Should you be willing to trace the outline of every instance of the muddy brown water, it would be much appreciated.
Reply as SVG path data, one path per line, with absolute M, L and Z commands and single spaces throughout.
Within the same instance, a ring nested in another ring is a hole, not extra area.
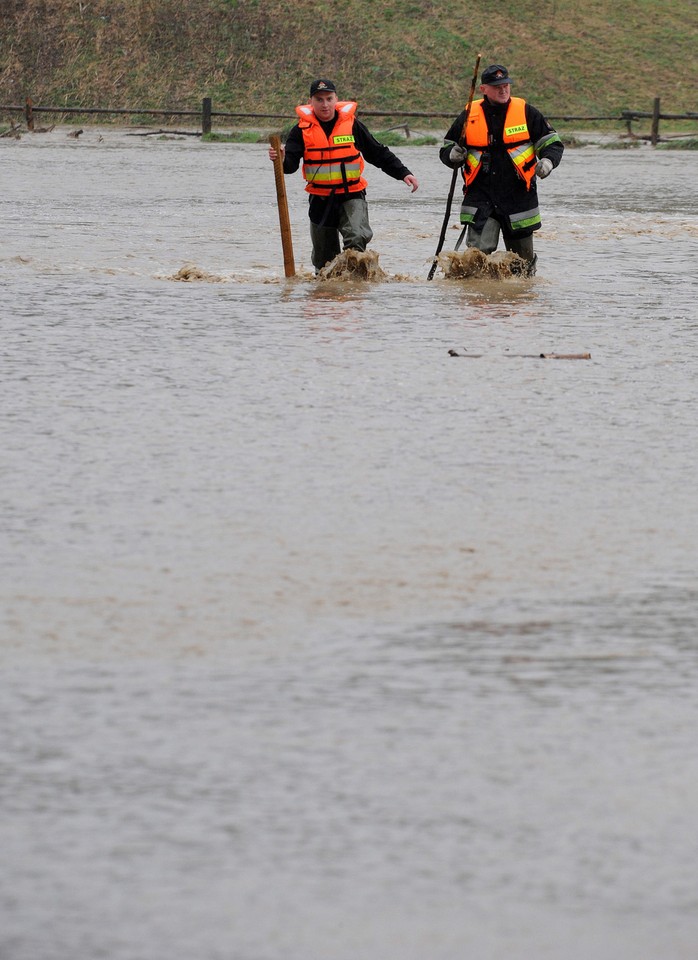
M 62 130 L 0 143 L 0 309 L 2 313 L 2 666 L 0 954 L 8 960 L 311 960 L 452 960 L 457 957 L 517 960 L 693 960 L 698 939 L 697 564 L 696 426 L 698 209 L 695 154 L 576 149 L 542 187 L 537 277 L 427 279 L 451 178 L 430 147 L 402 151 L 422 185 L 416 195 L 369 167 L 369 202 L 381 280 L 312 279 L 301 181 L 287 180 L 298 277 L 284 281 L 272 168 L 263 145 L 206 145 L 87 128 L 77 141 Z M 589 354 L 587 361 L 540 359 L 540 354 Z M 451 250 L 459 233 L 455 214 L 444 251 Z

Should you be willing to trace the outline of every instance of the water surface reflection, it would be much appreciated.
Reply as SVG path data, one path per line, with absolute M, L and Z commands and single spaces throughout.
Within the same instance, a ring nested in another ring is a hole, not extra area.
M 698 212 L 685 157 L 655 152 L 568 151 L 558 172 L 541 186 L 544 220 L 536 279 L 499 282 L 427 281 L 449 180 L 431 149 L 416 148 L 410 163 L 423 185 L 414 199 L 376 176 L 371 215 L 386 283 L 284 282 L 272 178 L 263 146 L 161 142 L 88 132 L 84 142 L 31 138 L 0 145 L 4 168 L 0 278 L 3 308 L 2 656 L 5 674 L 1 843 L 9 869 L 0 883 L 0 952 L 15 960 L 202 958 L 446 960 L 471 953 L 497 960 L 627 960 L 692 957 L 696 938 L 696 725 L 695 294 Z M 298 268 L 307 257 L 305 202 L 297 183 L 289 192 Z M 222 282 L 172 281 L 186 263 Z M 584 353 L 589 362 L 540 361 L 539 352 Z

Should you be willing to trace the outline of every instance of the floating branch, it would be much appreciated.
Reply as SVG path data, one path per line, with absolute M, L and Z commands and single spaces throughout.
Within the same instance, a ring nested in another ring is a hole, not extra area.
M 515 358 L 549 359 L 570 360 L 587 360 L 591 359 L 591 354 L 587 352 L 582 353 L 570 353 L 566 354 L 560 353 L 517 354 L 506 353 L 501 355 L 504 357 Z M 461 353 L 454 349 L 449 349 L 448 354 L 453 357 L 480 358 L 487 356 L 484 354 L 475 354 L 464 352 Z

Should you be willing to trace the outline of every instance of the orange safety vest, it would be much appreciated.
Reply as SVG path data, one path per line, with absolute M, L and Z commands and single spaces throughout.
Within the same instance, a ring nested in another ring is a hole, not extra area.
M 304 158 L 302 173 L 306 181 L 306 189 L 309 193 L 322 196 L 328 196 L 334 193 L 354 193 L 366 189 L 367 183 L 363 177 L 364 159 L 356 149 L 353 126 L 357 103 L 349 102 L 337 102 L 335 124 L 329 138 L 325 133 L 310 104 L 295 107 L 300 120 L 299 125 L 304 141 Z
M 519 174 L 529 190 L 535 173 L 535 168 L 537 160 L 533 144 L 530 139 L 525 113 L 526 102 L 521 98 L 511 97 L 504 122 L 503 139 L 507 151 Z M 480 168 L 483 153 L 489 144 L 489 133 L 481 99 L 472 103 L 468 117 L 464 139 L 467 147 L 466 163 L 461 169 L 467 188 L 474 179 Z

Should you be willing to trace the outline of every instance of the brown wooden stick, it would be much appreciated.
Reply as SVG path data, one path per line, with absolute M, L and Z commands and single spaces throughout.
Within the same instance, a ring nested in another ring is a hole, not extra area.
M 274 162 L 274 167 L 276 190 L 284 263 L 285 277 L 295 277 L 295 267 L 290 223 L 284 177 L 280 138 L 278 135 L 271 135 L 269 139 L 270 145 L 276 152 L 276 158 Z
M 555 353 L 547 354 L 541 353 L 538 357 L 545 359 L 553 359 L 586 360 L 591 359 L 591 354 L 587 352 L 588 353 L 568 354 L 559 354 Z
M 545 359 L 578 360 L 587 360 L 591 359 L 591 353 L 585 353 L 564 354 L 552 353 L 526 354 L 514 354 L 506 353 L 501 355 L 506 358 L 522 358 Z M 448 354 L 454 357 L 477 358 L 481 358 L 486 355 L 480 354 L 460 353 L 453 349 L 449 349 Z

